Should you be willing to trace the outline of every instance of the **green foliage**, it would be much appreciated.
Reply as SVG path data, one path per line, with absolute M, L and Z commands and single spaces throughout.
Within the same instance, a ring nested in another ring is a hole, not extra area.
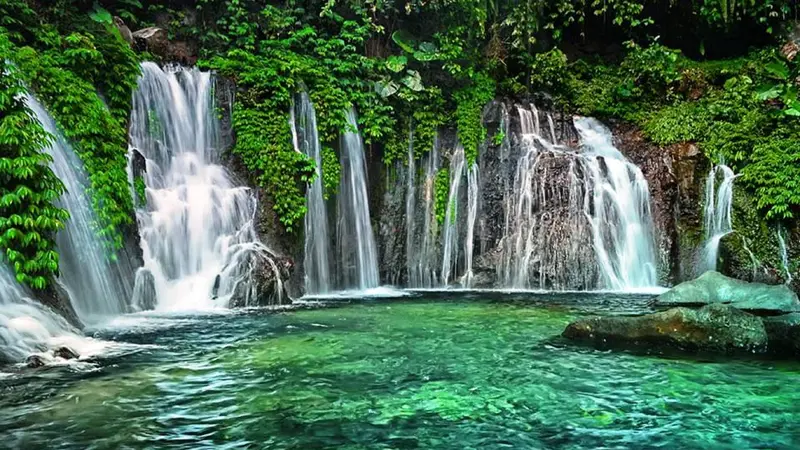
M 440 225 L 444 223 L 448 206 L 450 182 L 450 176 L 449 171 L 446 167 L 438 170 L 435 177 L 434 184 L 434 201 L 433 210 L 437 221 Z
M 136 196 L 135 201 L 137 208 L 142 208 L 146 206 L 146 185 L 143 176 L 136 176 L 133 181 L 134 187 L 134 191 Z
M 493 79 L 483 73 L 478 73 L 473 80 L 473 84 L 455 92 L 453 96 L 456 103 L 455 115 L 459 139 L 464 148 L 467 163 L 469 167 L 477 160 L 478 150 L 486 138 L 486 131 L 482 123 L 482 113 L 484 106 L 495 97 L 495 84 Z
M 24 102 L 26 90 L 17 68 L 7 63 L 11 53 L 11 44 L 5 34 L 0 31 L 0 108 L 0 247 L 14 270 L 18 281 L 36 289 L 43 289 L 47 286 L 49 278 L 58 273 L 59 258 L 55 248 L 54 234 L 65 225 L 69 213 L 53 204 L 64 191 L 63 185 L 50 168 L 51 157 L 42 150 L 51 144 L 52 138 L 42 127 Z
M 340 179 L 341 166 L 336 154 L 332 148 L 323 146 L 321 155 L 322 159 L 323 195 L 325 199 L 330 199 L 331 195 L 335 195 L 338 191 L 338 187 Z

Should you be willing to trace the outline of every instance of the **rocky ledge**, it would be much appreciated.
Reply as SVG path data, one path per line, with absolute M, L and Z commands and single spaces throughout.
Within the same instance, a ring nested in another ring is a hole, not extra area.
M 676 350 L 691 353 L 698 352 L 728 354 L 743 353 L 800 356 L 800 302 L 795 294 L 784 286 L 773 286 L 756 283 L 749 283 L 729 278 L 715 272 L 709 272 L 696 279 L 679 285 L 655 299 L 652 306 L 668 309 L 640 316 L 602 316 L 580 319 L 569 324 L 562 334 L 565 338 L 600 348 L 642 349 L 656 351 Z

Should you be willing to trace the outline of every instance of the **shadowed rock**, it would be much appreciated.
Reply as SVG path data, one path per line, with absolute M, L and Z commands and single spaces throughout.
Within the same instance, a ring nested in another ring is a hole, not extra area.
M 26 366 L 29 368 L 37 368 L 42 367 L 46 365 L 46 361 L 41 356 L 37 355 L 30 355 L 26 360 Z
M 562 335 L 566 338 L 591 344 L 598 347 L 649 348 L 675 348 L 688 351 L 699 351 L 723 353 L 746 352 L 762 353 L 767 349 L 767 333 L 761 319 L 755 316 L 723 304 L 712 304 L 697 310 L 686 308 L 676 308 L 648 315 L 633 317 L 615 316 L 581 319 L 569 324 Z
M 682 283 L 662 294 L 655 300 L 654 307 L 673 307 L 677 306 L 694 307 L 712 304 L 728 304 L 736 308 L 760 315 L 776 315 L 800 312 L 800 303 L 796 294 L 784 285 L 770 285 L 759 283 L 751 283 L 727 277 L 715 271 L 708 271 L 696 279 Z
M 293 265 L 290 259 L 285 257 L 275 256 L 272 261 L 254 252 L 240 264 L 239 271 L 240 277 L 234 288 L 229 303 L 229 307 L 246 307 L 283 305 L 292 303 L 283 286 L 284 281 L 288 279 L 293 269 Z
M 769 340 L 769 348 L 770 352 L 778 354 L 800 356 L 800 313 L 794 313 L 792 314 L 764 318 L 763 321 Z
M 71 349 L 67 347 L 59 347 L 54 350 L 54 356 L 60 358 L 69 360 L 76 359 L 80 356 L 76 352 Z

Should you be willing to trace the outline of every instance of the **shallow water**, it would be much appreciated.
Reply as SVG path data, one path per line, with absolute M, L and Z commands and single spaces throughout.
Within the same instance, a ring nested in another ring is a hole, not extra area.
M 799 448 L 800 391 L 797 387 L 800 364 L 737 360 L 709 362 L 605 352 L 568 345 L 556 337 L 573 317 L 600 310 L 635 312 L 645 309 L 646 297 L 562 294 L 500 300 L 474 297 L 469 299 L 436 298 L 364 301 L 335 308 L 278 313 L 259 311 L 209 316 L 133 317 L 96 332 L 97 337 L 143 345 L 137 353 L 100 360 L 92 372 L 58 367 L 0 379 L 0 447 L 17 448 L 173 448 L 370 449 L 701 448 Z

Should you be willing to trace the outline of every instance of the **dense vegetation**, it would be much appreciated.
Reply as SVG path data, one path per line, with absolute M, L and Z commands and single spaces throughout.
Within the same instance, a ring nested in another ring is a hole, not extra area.
M 0 0 L 0 57 L 15 64 L 2 73 L 3 142 L 0 164 L 0 230 L 2 243 L 21 280 L 38 287 L 58 268 L 51 238 L 66 217 L 52 205 L 62 188 L 51 172 L 36 164 L 36 174 L 28 174 L 32 161 L 47 162 L 41 148 L 48 139 L 13 93 L 30 89 L 46 105 L 87 166 L 100 234 L 109 239 L 110 250 L 121 245 L 123 228 L 131 223 L 133 203 L 125 174 L 126 127 L 139 59 L 115 27 L 111 16 L 119 16 L 133 28 L 155 25 L 167 28 L 171 39 L 198 54 L 200 67 L 213 69 L 237 82 L 238 93 L 233 112 L 236 153 L 268 193 L 284 228 L 295 231 L 305 214 L 304 185 L 314 174 L 314 163 L 293 148 L 287 116 L 299 91 L 307 90 L 315 106 L 322 143 L 325 195 L 334 193 L 338 184 L 339 166 L 334 149 L 340 133 L 348 128 L 344 113 L 354 106 L 365 142 L 389 164 L 405 161 L 410 147 L 417 156 L 430 149 L 439 126 L 453 126 L 471 165 L 488 135 L 480 122 L 484 104 L 498 96 L 546 98 L 553 109 L 635 122 L 658 145 L 693 140 L 711 158 L 732 164 L 765 216 L 778 219 L 794 217 L 800 207 L 800 138 L 796 46 L 779 51 L 787 27 L 799 12 L 794 0 L 705 0 L 690 2 L 659 0 L 517 0 L 482 2 L 467 0 L 346 0 L 265 2 L 253 0 L 180 0 L 66 1 Z M 444 221 L 449 177 L 445 169 L 436 176 L 437 217 Z
M 91 197 L 98 216 L 97 232 L 107 242 L 111 256 L 122 244 L 122 228 L 133 223 L 133 206 L 127 179 L 127 124 L 132 92 L 139 73 L 138 58 L 113 25 L 111 14 L 87 2 L 55 2 L 53 6 L 33 8 L 33 3 L 19 0 L 0 0 L 0 39 L 3 43 L 0 59 L 14 65 L 12 72 L 3 72 L 3 85 L 14 86 L 3 94 L 13 97 L 31 90 L 48 109 L 83 161 L 91 182 Z M 30 168 L 32 150 L 38 152 L 40 163 L 50 159 L 41 153 L 48 138 L 43 135 L 41 127 L 18 97 L 4 107 L 4 125 L 10 133 L 18 133 L 22 138 L 9 134 L 6 138 L 3 165 L 14 177 L 0 179 L 0 192 L 17 190 L 17 198 L 4 197 L 4 202 L 19 202 L 15 215 L 3 213 L 5 237 L 2 242 L 7 258 L 12 261 L 19 280 L 37 288 L 45 288 L 49 274 L 58 273 L 58 259 L 53 249 L 53 232 L 63 226 L 64 214 L 52 206 L 64 187 L 53 179 L 52 171 L 36 166 L 42 175 L 23 176 Z M 9 224 L 22 227 L 12 229 Z

